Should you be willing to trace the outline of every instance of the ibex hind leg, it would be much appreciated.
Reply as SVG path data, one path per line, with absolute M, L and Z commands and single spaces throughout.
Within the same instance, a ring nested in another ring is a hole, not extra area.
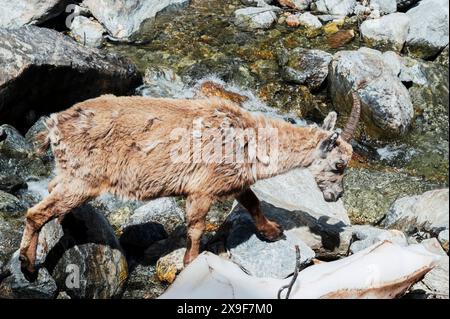
M 26 223 L 20 248 L 20 257 L 22 273 L 30 280 L 35 279 L 37 274 L 35 266 L 37 245 L 38 243 L 39 233 L 43 226 L 54 218 L 61 217 L 72 209 L 77 207 L 94 196 L 79 191 L 85 189 L 76 187 L 77 183 L 71 183 L 70 187 L 63 184 L 59 183 L 46 198 L 36 205 L 28 210 L 26 217 Z

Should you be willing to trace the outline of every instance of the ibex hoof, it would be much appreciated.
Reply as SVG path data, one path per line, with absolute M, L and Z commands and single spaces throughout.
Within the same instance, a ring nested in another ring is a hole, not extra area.
M 37 269 L 35 267 L 29 260 L 25 255 L 21 254 L 19 257 L 19 261 L 21 262 L 21 271 L 27 281 L 28 280 L 29 282 L 33 282 L 37 279 L 38 273 Z

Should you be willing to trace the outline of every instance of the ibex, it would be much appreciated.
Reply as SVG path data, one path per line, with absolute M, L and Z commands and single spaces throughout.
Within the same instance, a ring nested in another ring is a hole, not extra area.
M 104 192 L 131 199 L 148 200 L 165 196 L 186 196 L 187 248 L 183 263 L 188 264 L 199 254 L 200 240 L 205 228 L 205 218 L 211 206 L 215 201 L 232 196 L 246 208 L 253 218 L 259 232 L 269 240 L 276 240 L 281 233 L 279 225 L 264 216 L 258 199 L 249 187 L 258 180 L 268 178 L 298 167 L 309 167 L 326 201 L 336 201 L 343 193 L 343 173 L 351 158 L 353 150 L 349 142 L 356 128 L 360 112 L 360 102 L 353 93 L 353 106 L 348 123 L 342 133 L 334 128 L 337 117 L 335 112 L 329 113 L 321 127 L 298 127 L 284 121 L 249 113 L 229 100 L 214 98 L 188 100 L 135 97 L 118 97 L 107 95 L 79 103 L 64 111 L 53 114 L 46 120 L 46 129 L 41 135 L 45 147 L 51 146 L 56 161 L 56 177 L 48 184 L 49 195 L 35 206 L 29 209 L 26 215 L 26 224 L 20 248 L 20 259 L 23 273 L 29 276 L 36 274 L 35 263 L 38 236 L 42 227 L 53 218 L 61 218 L 72 209 Z M 196 140 L 203 150 L 210 150 L 230 137 L 245 155 L 243 161 L 231 160 L 199 161 L 195 159 L 195 147 L 189 147 L 183 160 L 177 161 L 172 154 L 177 145 L 182 148 L 188 143 L 173 140 L 173 133 L 180 129 L 184 130 L 180 137 L 197 135 L 194 123 L 204 128 L 217 128 L 223 136 Z M 256 152 L 251 149 L 251 141 L 247 135 L 244 140 L 229 133 L 240 129 L 257 131 L 262 128 L 272 128 L 277 134 L 277 152 L 262 151 L 257 144 Z

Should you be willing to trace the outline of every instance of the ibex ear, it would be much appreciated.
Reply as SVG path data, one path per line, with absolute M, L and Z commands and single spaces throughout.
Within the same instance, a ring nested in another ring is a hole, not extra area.
M 336 146 L 336 142 L 339 136 L 339 132 L 335 132 L 332 134 L 322 142 L 320 146 L 320 150 L 322 155 L 322 157 L 326 157 L 326 154 L 332 150 Z
M 330 112 L 324 120 L 323 124 L 322 125 L 322 129 L 329 131 L 331 131 L 334 129 L 337 119 L 337 113 L 333 111 L 334 112 Z

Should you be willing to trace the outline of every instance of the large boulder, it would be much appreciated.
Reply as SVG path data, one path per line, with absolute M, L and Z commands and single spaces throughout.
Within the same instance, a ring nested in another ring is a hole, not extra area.
M 406 13 L 392 13 L 377 19 L 368 19 L 362 23 L 360 29 L 365 42 L 370 46 L 382 49 L 392 49 L 399 52 L 401 51 L 408 35 L 410 19 Z
M 8 0 L 0 0 L 0 28 L 15 28 L 27 25 L 40 24 L 62 13 L 69 2 L 68 0 L 16 0 L 12 1 Z
M 373 49 L 361 48 L 356 51 L 341 51 L 335 54 L 331 63 L 328 77 L 329 81 L 329 89 L 334 106 L 340 110 L 349 111 L 352 104 L 351 91 L 356 89 L 362 105 L 362 118 L 367 132 L 373 136 L 386 138 L 398 136 L 406 133 L 414 116 L 414 112 L 410 97 L 407 89 L 392 71 L 391 67 L 385 64 L 382 53 Z
M 3 121 L 11 123 L 17 123 L 17 128 L 23 129 L 28 127 L 37 120 L 39 114 L 60 110 L 71 106 L 77 102 L 106 93 L 112 93 L 118 95 L 124 95 L 129 93 L 141 83 L 141 78 L 135 67 L 125 60 L 115 55 L 81 46 L 67 36 L 52 30 L 31 26 L 12 30 L 0 29 L 0 115 Z
M 436 235 L 443 230 L 449 228 L 449 188 L 445 189 L 435 190 L 426 192 L 421 195 L 401 198 L 394 202 L 383 221 L 384 227 L 400 229 L 408 233 L 416 232 L 417 230 L 430 232 Z
M 407 11 L 407 14 L 410 18 L 410 27 L 407 39 L 406 40 L 406 47 L 409 53 L 417 57 L 427 59 L 435 56 L 449 44 L 449 0 L 422 0 L 417 6 Z
M 112 36 L 119 38 L 126 38 L 130 36 L 134 33 L 139 30 L 140 26 L 145 20 L 153 18 L 160 12 L 171 7 L 183 6 L 189 3 L 189 0 L 85 0 L 83 3 L 90 11 L 95 18 L 107 29 Z

